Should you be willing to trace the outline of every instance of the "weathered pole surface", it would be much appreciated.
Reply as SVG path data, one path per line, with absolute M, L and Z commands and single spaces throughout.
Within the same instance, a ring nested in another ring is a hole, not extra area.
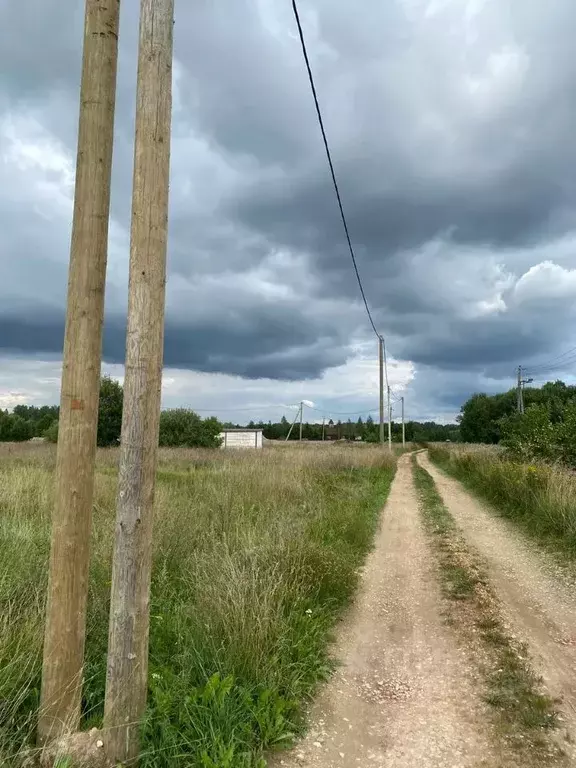
M 76 173 L 63 362 L 50 564 L 38 736 L 41 743 L 79 727 L 84 650 L 91 522 L 97 426 L 109 213 L 117 65 L 119 10 L 120 0 L 86 0 Z
M 379 352 L 379 431 L 380 443 L 384 445 L 384 351 L 383 346 L 384 342 L 382 337 L 380 335 L 378 340 Z
M 387 400 L 388 422 L 388 443 L 389 451 L 392 452 L 392 414 L 391 393 L 391 389 L 389 385 L 387 388 Z
M 148 665 L 149 613 L 152 549 L 152 522 L 159 426 L 163 352 L 172 92 L 173 24 L 174 0 L 141 0 L 140 32 L 129 285 L 129 298 L 123 416 L 111 600 L 104 725 L 108 757 L 113 761 L 133 764 L 139 754 L 139 731 L 146 704 Z

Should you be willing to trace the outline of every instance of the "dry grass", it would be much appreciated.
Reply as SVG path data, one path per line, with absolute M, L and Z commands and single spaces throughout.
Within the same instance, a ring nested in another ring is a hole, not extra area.
M 556 554 L 560 551 L 571 558 L 576 558 L 576 473 L 561 466 L 541 463 L 523 463 L 508 457 L 505 451 L 490 446 L 456 447 L 432 446 L 429 451 L 431 459 L 441 467 L 464 482 L 470 488 L 493 504 L 502 514 L 519 524 L 532 536 Z
M 358 568 L 371 544 L 378 516 L 394 472 L 395 460 L 378 447 L 347 446 L 239 452 L 170 449 L 160 451 L 155 517 L 150 659 L 149 708 L 143 730 L 144 766 L 202 766 L 206 768 L 245 768 L 262 765 L 263 750 L 290 740 L 301 725 L 301 706 L 330 668 L 327 647 L 332 625 L 357 586 Z M 38 703 L 54 460 L 53 446 L 0 446 L 0 754 L 5 765 L 19 764 L 8 757 L 33 738 Z M 117 449 L 99 451 L 93 520 L 89 610 L 83 709 L 85 727 L 100 726 L 104 686 L 111 558 L 115 508 Z

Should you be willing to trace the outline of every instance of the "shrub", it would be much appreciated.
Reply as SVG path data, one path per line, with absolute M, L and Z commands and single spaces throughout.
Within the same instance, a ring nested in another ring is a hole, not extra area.
M 168 447 L 193 447 L 218 448 L 221 444 L 220 434 L 222 427 L 219 421 L 213 417 L 203 419 L 193 411 L 185 409 L 174 409 L 163 411 L 160 418 L 160 445 Z
M 101 382 L 100 387 L 97 440 L 98 446 L 105 447 L 114 446 L 118 444 L 120 440 L 122 423 L 123 397 L 123 390 L 121 384 L 107 376 L 103 376 Z
M 58 420 L 54 420 L 47 430 L 45 430 L 43 436 L 48 442 L 53 443 L 57 443 L 58 439 L 58 429 L 59 427 Z

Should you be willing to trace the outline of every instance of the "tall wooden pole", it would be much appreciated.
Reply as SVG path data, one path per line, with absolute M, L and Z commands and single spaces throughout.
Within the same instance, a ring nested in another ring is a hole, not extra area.
M 152 522 L 159 426 L 163 349 L 171 121 L 174 0 L 141 0 L 139 56 L 129 286 L 129 298 L 123 419 L 120 458 L 116 532 L 112 582 L 104 724 L 108 757 L 114 762 L 134 764 L 139 752 L 139 731 L 146 704 L 148 667 L 149 611 L 152 547 Z
M 55 498 L 52 522 L 52 535 L 38 738 L 42 743 L 79 727 L 88 583 L 89 556 L 101 358 L 101 348 L 107 251 L 118 45 L 119 0 L 86 0 L 74 206 L 72 230 L 57 453 Z
M 388 441 L 389 451 L 392 452 L 392 415 L 391 394 L 391 390 L 389 385 L 387 388 L 387 401 L 388 423 Z
M 302 401 L 300 404 L 300 414 L 299 435 L 299 440 L 302 441 L 303 433 L 303 410 L 304 404 Z
M 291 425 L 288 433 L 285 439 L 285 441 L 289 441 L 290 436 L 298 418 L 300 414 L 300 408 L 299 408 L 296 413 L 295 417 Z
M 379 417 L 379 427 L 380 443 L 384 445 L 384 357 L 383 340 L 382 336 L 379 336 L 379 404 L 380 410 Z

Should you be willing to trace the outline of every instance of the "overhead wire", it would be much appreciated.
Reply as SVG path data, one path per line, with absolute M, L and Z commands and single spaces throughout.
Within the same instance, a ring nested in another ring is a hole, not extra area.
M 382 342 L 383 352 L 385 383 L 391 397 L 396 397 L 389 386 L 386 344 L 383 336 L 377 329 L 368 301 L 360 273 L 345 213 L 344 208 L 323 118 L 315 82 L 299 12 L 296 0 L 292 0 L 292 7 L 307 73 L 327 160 L 350 257 L 366 313 L 373 331 L 377 338 Z M 356 415 L 376 412 L 380 409 L 367 409 L 362 411 L 346 412 L 324 411 L 313 407 L 312 410 L 331 415 Z M 244 412 L 256 410 L 252 408 L 232 408 L 224 409 L 219 408 L 215 409 L 194 409 L 200 412 L 219 411 L 217 412 Z M 269 405 L 262 408 L 293 407 L 297 406 Z
M 366 297 L 348 227 L 334 166 L 325 128 L 311 66 L 296 0 L 292 0 L 292 6 L 297 26 L 303 55 L 305 62 L 318 120 L 338 205 L 351 259 L 366 312 L 375 335 L 381 339 L 381 335 L 377 329 Z
M 560 366 L 566 365 L 576 361 L 576 347 L 574 347 L 554 357 L 549 360 L 542 363 L 527 367 L 522 369 L 525 373 L 529 375 L 532 373 L 542 373 L 555 370 Z

